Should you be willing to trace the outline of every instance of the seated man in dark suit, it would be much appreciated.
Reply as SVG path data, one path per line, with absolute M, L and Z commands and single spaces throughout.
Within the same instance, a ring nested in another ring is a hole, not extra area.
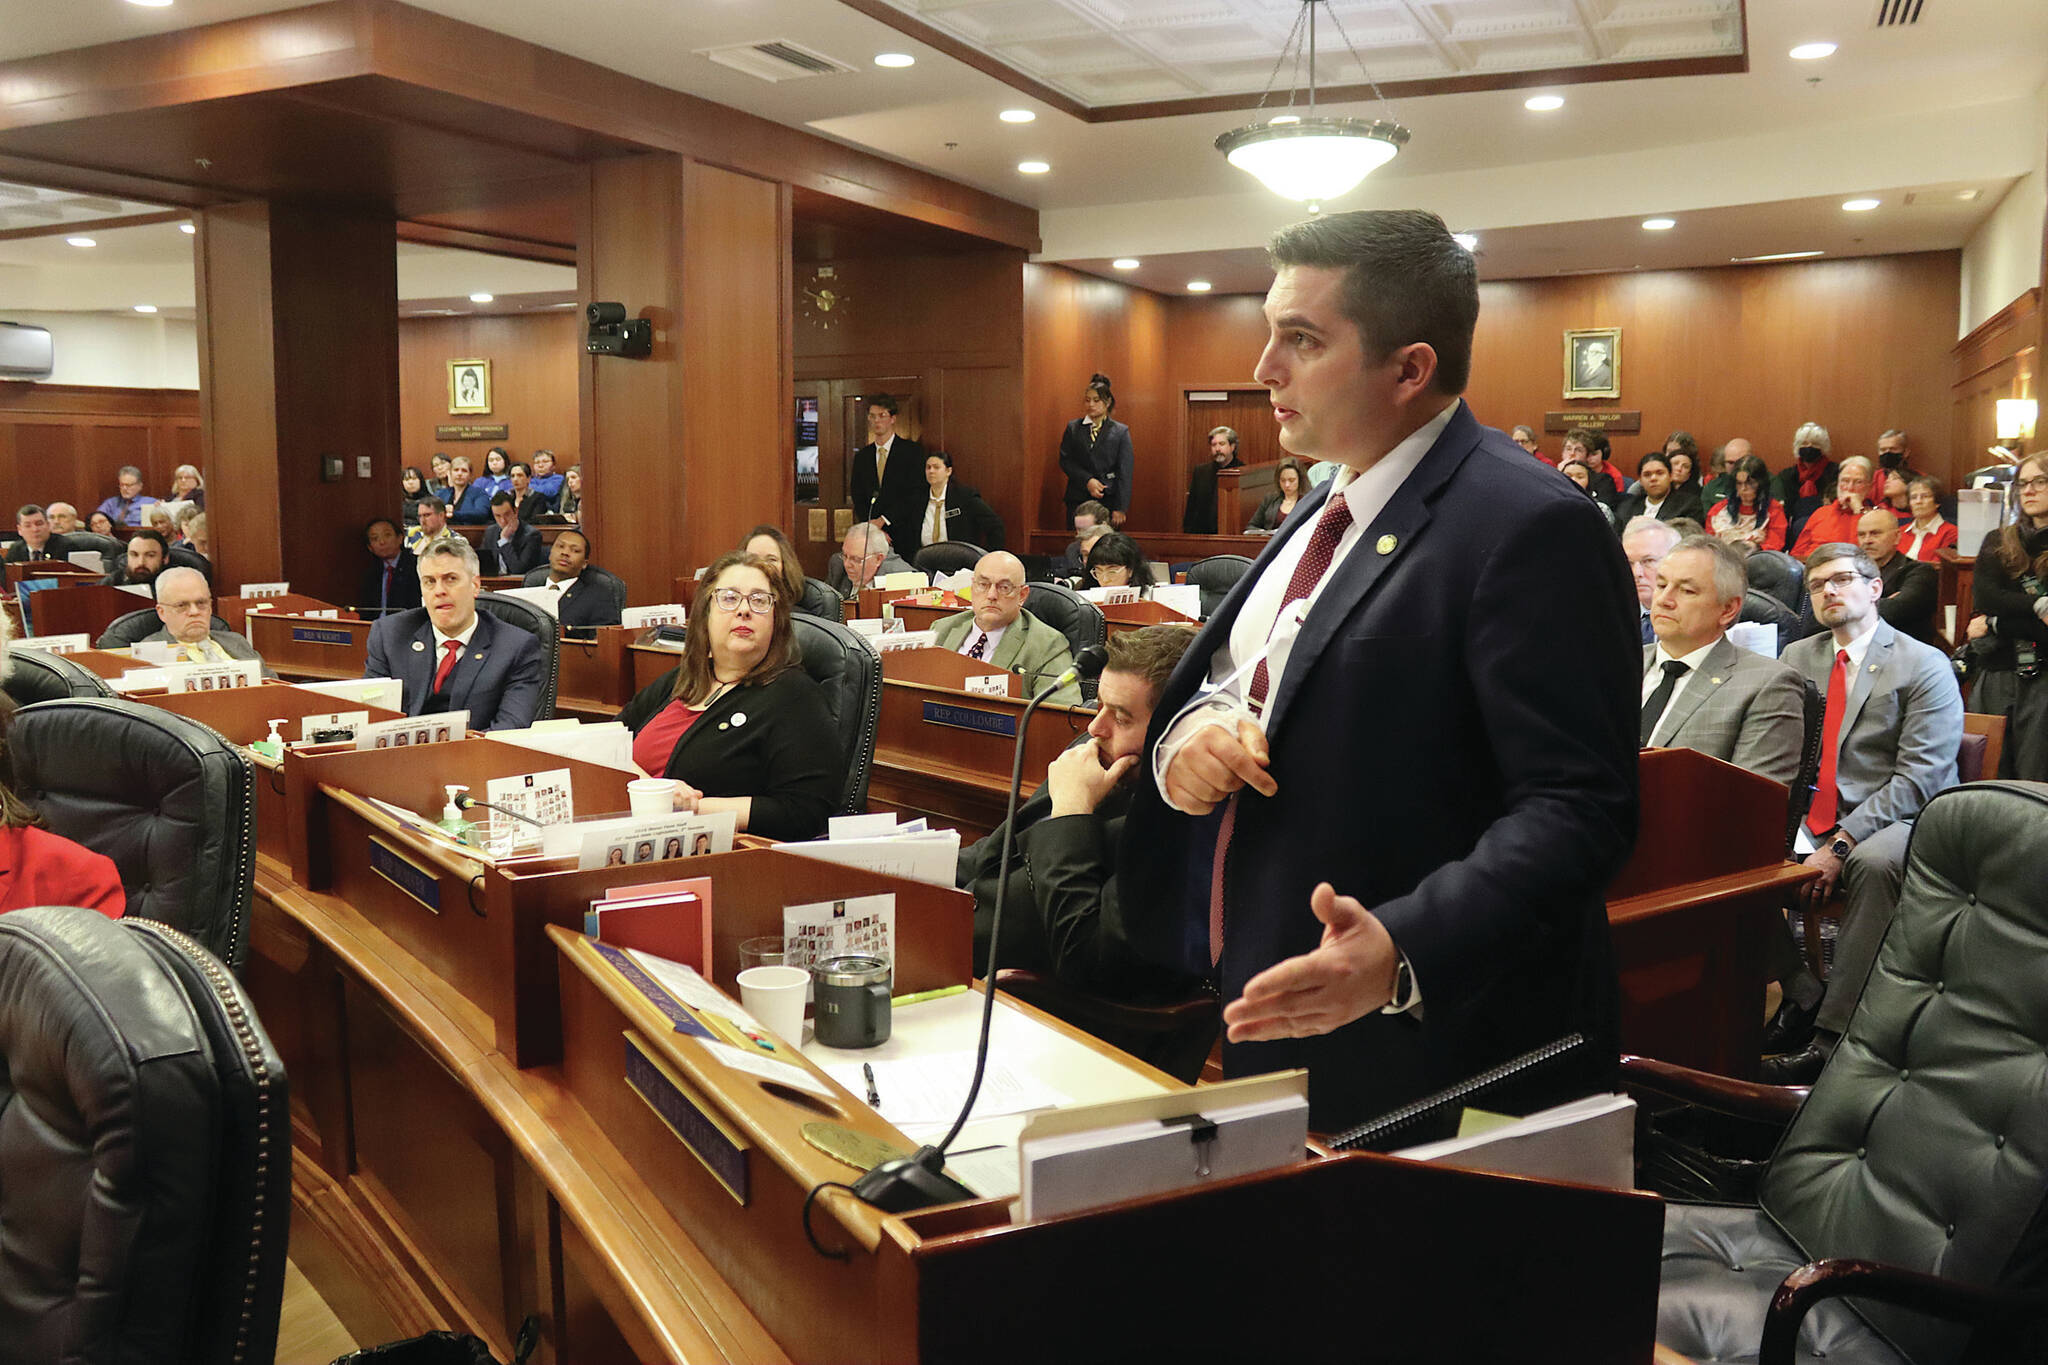
M 1804 741 L 1804 690 L 1800 678 L 1789 666 L 1732 644 L 1725 633 L 1740 615 L 1747 587 L 1742 558 L 1732 547 L 1712 536 L 1685 537 L 1657 566 L 1650 615 L 1658 642 L 1644 650 L 1644 693 L 1640 738 L 1645 747 L 1690 748 L 1789 786 L 1797 779 Z
M 527 575 L 526 586 L 546 587 L 559 594 L 556 617 L 564 632 L 593 632 L 596 627 L 621 625 L 621 604 L 605 582 L 584 572 L 589 567 L 590 541 L 586 531 L 571 528 L 558 533 L 550 549 L 547 568 Z
M 1880 617 L 1898 630 L 1923 643 L 1934 644 L 1939 593 L 1938 574 L 1935 566 L 1898 553 L 1901 528 L 1894 511 L 1881 503 L 1866 511 L 1857 522 L 1857 544 L 1879 568 L 1884 588 L 1879 605 Z
M 1158 693 L 1195 635 L 1189 627 L 1162 624 L 1110 637 L 1108 662 L 1099 680 L 1099 707 L 1084 739 L 1052 762 L 1042 786 L 1017 809 L 998 965 L 1050 973 L 1073 988 L 1123 1000 L 1178 998 L 1196 983 L 1161 969 L 1133 953 L 1123 935 L 1115 870 L 1118 847 L 1134 784 L 1146 776 L 1137 768 Z M 1002 827 L 960 853 L 955 883 L 975 896 L 975 961 L 977 973 L 986 966 L 996 891 L 1001 882 Z
M 538 531 L 519 518 L 517 501 L 510 492 L 499 492 L 491 497 L 490 508 L 493 524 L 486 528 L 478 549 L 482 573 L 493 576 L 522 576 L 544 563 L 546 554 Z
M 195 663 L 225 663 L 235 661 L 260 661 L 260 656 L 246 638 L 233 631 L 212 629 L 213 601 L 211 586 L 199 571 L 182 565 L 164 569 L 155 579 L 157 613 L 164 627 L 140 642 L 170 644 L 176 661 Z M 275 676 L 267 666 L 263 671 L 266 677 Z
M 44 508 L 33 503 L 20 508 L 17 514 L 17 540 L 7 548 L 5 562 L 29 562 L 47 560 L 65 561 L 73 548 L 65 537 L 53 530 Z
M 418 556 L 418 575 L 425 607 L 387 615 L 376 623 L 369 636 L 366 676 L 401 678 L 403 710 L 413 716 L 467 710 L 470 728 L 477 730 L 525 728 L 534 721 L 541 692 L 543 660 L 539 642 L 531 634 L 476 611 L 480 572 L 475 552 L 465 539 L 455 537 L 433 541 Z
M 355 600 L 356 610 L 367 619 L 377 619 L 389 613 L 413 609 L 422 606 L 416 558 L 403 544 L 396 525 L 390 518 L 376 518 L 365 526 L 365 544 L 372 561 L 367 567 Z
M 150 586 L 169 562 L 168 546 L 163 536 L 152 528 L 133 532 L 127 543 L 125 563 L 102 580 L 108 586 Z

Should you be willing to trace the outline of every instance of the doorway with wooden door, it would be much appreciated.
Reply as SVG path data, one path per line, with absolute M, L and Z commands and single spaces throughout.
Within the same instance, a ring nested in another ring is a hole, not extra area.
M 853 521 L 851 489 L 855 454 L 871 441 L 866 415 L 870 398 L 886 393 L 899 403 L 896 431 L 899 437 L 916 440 L 921 432 L 919 381 L 916 375 L 804 380 L 794 386 L 797 433 L 797 494 L 791 534 L 807 575 L 825 580 L 830 557 L 837 551 Z

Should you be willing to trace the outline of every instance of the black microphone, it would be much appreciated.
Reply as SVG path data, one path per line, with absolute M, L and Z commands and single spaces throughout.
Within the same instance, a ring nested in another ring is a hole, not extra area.
M 473 807 L 478 807 L 525 822 L 539 828 L 546 828 L 544 823 L 525 814 L 473 798 L 466 791 L 454 796 L 454 802 L 459 810 L 467 810 Z
M 1036 708 L 1057 690 L 1080 679 L 1098 677 L 1109 659 L 1104 647 L 1091 645 L 1077 652 L 1072 665 L 1030 699 L 1019 719 L 1000 855 L 998 884 L 991 924 L 983 1006 L 973 1076 L 960 1112 L 940 1142 L 920 1147 L 913 1155 L 880 1162 L 851 1186 L 855 1197 L 886 1212 L 901 1212 L 975 1198 L 974 1193 L 943 1173 L 946 1149 L 954 1142 L 970 1115 L 984 1077 L 992 1020 L 999 950 L 1027 730 Z

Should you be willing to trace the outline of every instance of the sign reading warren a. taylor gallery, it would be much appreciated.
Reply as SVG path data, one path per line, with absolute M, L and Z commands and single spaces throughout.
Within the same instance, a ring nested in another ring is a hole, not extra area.
M 1564 433 L 1576 427 L 1585 427 L 1608 432 L 1636 433 L 1642 431 L 1642 413 L 1638 410 L 1588 410 L 1545 413 L 1544 429 L 1546 433 Z
M 480 424 L 442 424 L 435 427 L 435 440 L 440 441 L 504 441 L 509 439 L 509 426 L 505 424 L 484 425 Z

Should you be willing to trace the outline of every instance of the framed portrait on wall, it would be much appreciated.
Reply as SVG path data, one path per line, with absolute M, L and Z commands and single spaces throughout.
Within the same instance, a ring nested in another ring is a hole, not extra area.
M 1620 394 L 1619 378 L 1621 329 L 1617 328 L 1567 330 L 1564 334 L 1564 374 L 1563 397 L 1567 399 L 1619 398 Z
M 453 359 L 448 361 L 449 414 L 486 414 L 492 411 L 491 394 L 490 361 L 486 359 Z

